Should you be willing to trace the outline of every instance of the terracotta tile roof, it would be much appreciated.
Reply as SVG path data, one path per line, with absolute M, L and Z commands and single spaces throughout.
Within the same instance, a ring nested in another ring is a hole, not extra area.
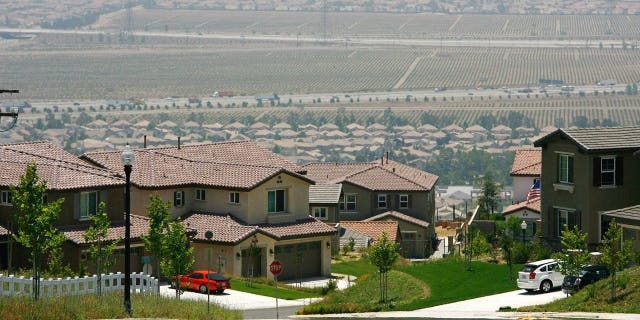
M 84 238 L 85 233 L 89 226 L 89 223 L 58 227 L 59 230 L 64 234 L 67 239 L 75 244 L 88 244 Z M 141 236 L 147 234 L 149 229 L 149 218 L 142 216 L 131 214 L 131 223 L 130 234 L 133 241 L 141 240 Z M 125 231 L 125 225 L 124 221 L 120 221 L 116 222 L 112 222 L 112 226 L 108 230 L 106 241 L 112 241 L 118 239 L 124 239 Z
M 309 186 L 309 204 L 338 204 L 340 195 L 342 188 L 342 184 L 317 184 Z
M 591 152 L 622 150 L 636 150 L 640 149 L 640 127 L 604 127 L 600 128 L 561 129 L 550 133 L 534 142 L 535 147 L 539 147 L 547 143 L 547 141 L 557 135 L 560 135 L 570 140 L 578 146 L 582 151 Z
M 8 229 L 1 224 L 0 225 L 0 236 L 7 236 L 9 233 Z
M 383 233 L 386 233 L 388 238 L 392 241 L 398 241 L 398 230 L 399 226 L 397 221 L 341 221 L 339 225 L 342 228 L 356 231 L 363 234 L 368 235 L 376 241 L 382 237 Z
M 514 159 L 512 167 L 510 173 L 511 176 L 541 176 L 542 152 L 541 148 L 529 148 L 525 149 L 516 150 Z
M 64 190 L 124 186 L 124 179 L 116 172 L 91 165 L 47 141 L 0 145 L 0 186 L 6 187 L 18 184 L 20 176 L 24 174 L 27 164 L 36 162 L 37 168 L 37 173 L 40 179 L 46 181 L 48 190 Z
M 401 220 L 418 225 L 418 226 L 427 227 L 429 226 L 429 222 L 419 219 L 397 211 L 392 210 L 368 218 L 362 221 L 377 221 L 388 217 L 392 217 Z
M 181 185 L 199 185 L 235 189 L 251 189 L 266 180 L 280 173 L 286 173 L 312 183 L 308 178 L 300 174 L 304 169 L 273 153 L 262 148 L 250 141 L 234 141 L 228 142 L 183 146 L 179 149 L 175 147 L 150 148 L 134 150 L 136 156 L 132 176 L 132 183 L 142 188 L 157 188 Z M 122 170 L 121 157 L 121 151 L 112 152 L 95 152 L 84 154 L 82 158 L 98 165 L 115 170 Z
M 505 208 L 504 208 L 502 213 L 503 215 L 507 215 L 516 211 L 524 209 L 528 209 L 535 212 L 540 213 L 541 207 L 541 198 L 537 198 L 529 201 L 524 201 L 514 204 L 510 205 Z
M 293 222 L 280 224 L 271 224 L 249 225 L 241 221 L 230 216 L 210 213 L 191 213 L 184 216 L 184 222 L 188 227 L 198 231 L 194 239 L 201 241 L 207 241 L 204 235 L 207 230 L 211 230 L 214 235 L 212 242 L 230 243 L 235 244 L 240 242 L 256 233 L 261 233 L 278 240 L 293 238 L 299 238 L 323 235 L 330 235 L 336 233 L 336 229 L 312 217 L 307 218 Z
M 303 166 L 307 171 L 308 176 L 320 183 L 333 183 L 348 182 L 373 191 L 382 190 L 409 191 L 427 191 L 432 189 L 439 177 L 426 172 L 394 161 L 385 160 L 383 165 L 380 160 L 368 163 L 311 163 Z

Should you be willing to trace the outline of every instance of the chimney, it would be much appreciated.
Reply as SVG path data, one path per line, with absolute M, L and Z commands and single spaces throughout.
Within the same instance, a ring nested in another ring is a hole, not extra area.
M 182 138 L 178 137 L 178 150 L 182 149 L 181 148 L 180 139 Z
M 389 153 L 387 150 L 386 155 L 386 162 L 388 165 L 389 157 Z
M 147 144 L 147 137 L 145 134 L 143 137 L 143 148 L 146 148 Z

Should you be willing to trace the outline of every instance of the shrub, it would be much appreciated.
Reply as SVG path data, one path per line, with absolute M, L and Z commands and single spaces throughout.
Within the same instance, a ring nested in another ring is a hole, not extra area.
M 525 263 L 530 260 L 531 254 L 531 249 L 528 245 L 520 243 L 515 243 L 513 249 L 513 262 L 517 264 L 521 264 Z

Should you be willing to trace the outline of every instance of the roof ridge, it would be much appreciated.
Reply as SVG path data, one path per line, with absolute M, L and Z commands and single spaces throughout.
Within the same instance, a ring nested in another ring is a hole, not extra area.
M 537 162 L 524 166 L 521 167 L 516 170 L 512 170 L 511 173 L 515 173 L 519 171 L 530 168 L 537 165 L 541 164 L 542 161 L 538 161 L 540 162 Z
M 3 148 L 7 146 L 25 145 L 40 144 L 44 144 L 42 143 L 54 145 L 49 141 L 47 140 L 38 140 L 36 141 L 31 141 L 19 142 L 3 144 L 0 144 L 0 148 Z
M 384 165 L 380 165 L 377 167 L 380 167 L 390 173 L 401 179 L 402 179 L 419 187 L 429 189 L 429 190 L 432 188 L 428 188 L 416 182 L 399 174 L 392 170 L 390 170 L 384 167 Z M 396 162 L 394 161 L 394 163 L 398 163 Z

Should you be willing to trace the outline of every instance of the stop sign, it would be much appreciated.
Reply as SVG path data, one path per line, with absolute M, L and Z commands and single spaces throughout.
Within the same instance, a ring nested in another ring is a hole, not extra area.
M 275 276 L 277 276 L 282 272 L 283 268 L 282 264 L 277 260 L 275 260 L 270 264 L 269 268 L 271 273 Z

